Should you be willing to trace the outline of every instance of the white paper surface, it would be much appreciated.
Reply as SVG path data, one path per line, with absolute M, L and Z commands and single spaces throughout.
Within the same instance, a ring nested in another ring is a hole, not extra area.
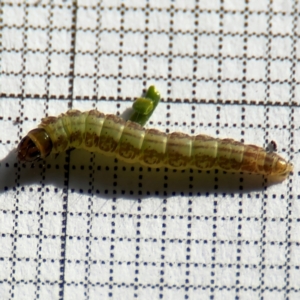
M 1 29 L 0 128 L 0 299 L 282 299 L 298 299 L 300 290 L 299 120 L 299 8 L 298 1 L 170 1 L 63 1 L 1 1 Z M 135 99 L 153 83 L 161 93 L 163 99 L 147 125 L 165 132 L 181 131 L 190 134 L 203 133 L 218 137 L 228 137 L 265 147 L 274 139 L 279 153 L 294 163 L 295 173 L 280 185 L 268 186 L 262 176 L 218 172 L 176 171 L 165 169 L 154 170 L 79 150 L 61 154 L 33 165 L 17 163 L 15 150 L 21 138 L 47 115 L 57 115 L 71 108 L 86 110 L 96 108 L 102 112 L 123 115 Z

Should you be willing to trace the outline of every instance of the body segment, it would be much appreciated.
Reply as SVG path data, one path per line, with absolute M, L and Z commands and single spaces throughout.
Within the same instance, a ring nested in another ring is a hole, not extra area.
M 93 110 L 83 113 L 76 110 L 70 110 L 65 114 L 55 117 L 44 118 L 38 129 L 31 130 L 21 142 L 18 148 L 18 155 L 20 160 L 34 160 L 32 153 L 29 157 L 29 150 L 33 142 L 40 154 L 37 158 L 44 158 L 51 153 L 59 153 L 70 148 L 80 148 L 95 152 L 99 152 L 106 155 L 114 155 L 120 159 L 130 163 L 139 162 L 144 165 L 156 168 L 164 166 L 179 169 L 193 168 L 202 170 L 217 169 L 233 172 L 246 172 L 267 175 L 286 177 L 292 170 L 293 166 L 277 154 L 272 152 L 266 152 L 263 148 L 252 145 L 247 145 L 231 139 L 219 139 L 201 134 L 192 136 L 182 133 L 175 132 L 168 135 L 155 129 L 145 129 L 137 123 L 126 121 L 114 115 L 105 115 L 97 110 Z

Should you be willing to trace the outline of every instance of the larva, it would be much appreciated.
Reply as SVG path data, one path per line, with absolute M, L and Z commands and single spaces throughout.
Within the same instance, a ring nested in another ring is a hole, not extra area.
M 33 161 L 47 157 L 51 153 L 59 153 L 70 148 L 79 148 L 102 153 L 106 155 L 114 155 L 118 158 L 129 163 L 139 162 L 143 165 L 154 168 L 165 167 L 178 169 L 193 168 L 203 170 L 218 169 L 233 172 L 246 172 L 279 177 L 284 180 L 293 169 L 293 165 L 274 152 L 267 152 L 263 148 L 252 145 L 246 145 L 232 139 L 220 139 L 201 134 L 193 136 L 177 132 L 166 134 L 154 129 L 146 129 L 132 121 L 125 121 L 115 115 L 106 115 L 96 110 L 81 112 L 77 110 L 69 110 L 68 112 L 57 117 L 50 117 L 44 118 L 38 128 L 32 130 L 23 138 L 18 147 L 18 157 L 20 161 Z

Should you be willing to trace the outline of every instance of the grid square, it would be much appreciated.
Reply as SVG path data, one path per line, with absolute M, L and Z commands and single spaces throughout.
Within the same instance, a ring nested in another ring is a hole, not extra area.
M 296 265 L 298 265 L 299 267 L 300 261 L 300 247 L 299 243 L 292 243 L 290 250 L 290 258 L 291 264 Z
M 75 60 L 75 72 L 76 76 L 94 76 L 96 73 L 96 66 L 95 57 L 91 54 L 80 54 L 80 53 L 76 55 Z
M 125 12 L 123 16 L 124 22 L 124 29 L 135 31 L 137 30 L 142 31 L 144 30 L 145 24 L 145 13 L 141 10 L 129 10 Z
M 204 218 L 200 218 L 198 219 L 194 219 L 192 223 L 192 237 L 197 240 L 211 240 L 213 237 L 213 233 L 214 223 L 212 219 L 210 218 L 208 219 Z
M 18 73 L 22 71 L 22 67 L 23 63 L 22 57 L 20 51 L 19 53 L 15 52 L 11 52 L 3 51 L 1 55 L 1 68 L 2 72 L 7 73 Z
M 248 80 L 253 80 L 257 81 L 260 80 L 264 80 L 266 76 L 266 71 L 267 63 L 265 60 L 261 59 L 252 59 L 247 62 L 246 71 L 246 75 Z
M 51 17 L 52 22 L 52 26 L 56 28 L 57 29 L 71 29 L 73 24 L 73 15 L 72 10 L 67 7 L 63 7 L 57 6 L 56 7 L 52 9 L 52 19 Z
M 36 286 L 32 283 L 28 282 L 25 283 L 21 282 L 17 284 L 16 284 L 14 288 L 14 297 L 17 299 L 34 299 L 35 295 Z
M 146 40 L 144 35 L 143 34 L 135 33 L 127 33 L 123 38 L 123 50 L 125 55 L 125 53 L 132 54 L 142 54 L 146 50 L 145 43 Z
M 167 34 L 163 33 L 157 33 L 153 32 L 148 38 L 148 50 L 149 54 L 155 54 L 159 55 L 163 54 L 167 54 L 169 50 L 169 38 Z
M 265 225 L 266 227 L 266 240 L 274 242 L 272 241 L 280 242 L 280 241 L 284 242 L 286 239 L 286 226 L 285 222 L 281 222 L 273 220 L 268 220 Z
M 126 239 L 123 240 L 116 240 L 116 242 L 114 244 L 114 256 L 115 260 L 120 261 L 134 261 L 136 256 L 136 247 L 137 245 L 135 241 L 134 240 Z
M 244 31 L 244 25 L 245 19 L 243 14 L 236 14 L 226 13 L 224 16 L 223 21 L 223 25 L 224 33 L 243 33 Z
M 89 221 L 87 216 L 83 217 L 84 216 L 80 214 L 80 215 L 69 214 L 68 217 L 68 224 L 71 225 L 67 227 L 67 233 L 69 237 L 73 237 L 74 238 L 88 235 L 88 229 L 89 229 L 88 225 L 88 221 Z
M 293 267 L 289 270 L 290 280 L 290 284 L 291 288 L 298 289 L 298 288 L 300 285 L 300 270 L 299 268 L 295 268 Z
M 97 41 L 98 43 L 97 37 L 95 32 L 78 30 L 77 32 L 76 43 L 76 50 L 79 52 L 87 53 L 85 52 L 93 53 L 97 51 Z M 66 44 L 65 48 L 67 48 L 67 46 L 71 45 L 71 43 L 67 44 L 69 45 Z M 68 50 L 66 49 L 66 51 L 70 51 Z
M 219 32 L 220 26 L 220 18 L 219 13 L 213 11 L 211 12 L 203 12 L 199 17 L 198 26 L 198 30 L 201 34 L 201 32 L 210 33 L 215 32 Z
M 40 286 L 39 295 L 41 299 L 46 300 L 51 300 L 56 298 L 59 293 L 59 286 L 57 283 L 56 285 L 52 285 Z
M 194 14 L 189 11 L 179 11 L 174 15 L 173 20 L 173 26 L 175 31 L 180 33 L 191 32 L 193 33 L 195 29 L 195 19 Z
M 113 246 L 114 244 L 108 239 L 104 238 L 102 239 L 97 239 L 93 240 L 90 250 L 91 251 L 90 254 L 91 259 L 95 260 L 104 261 L 109 260 L 111 257 L 111 249 Z M 76 247 L 76 243 L 74 241 L 73 243 Z
M 160 57 L 152 56 L 147 59 L 147 75 L 148 77 L 159 78 L 167 78 L 169 64 L 168 63 L 168 59 L 165 57 Z
M 215 254 L 216 258 L 216 262 L 223 264 L 233 264 L 237 262 L 237 258 L 238 254 L 237 249 L 237 245 L 234 243 L 229 242 L 225 241 L 227 242 L 219 242 L 216 246 Z
M 30 281 L 34 281 L 35 280 L 37 265 L 35 261 L 34 263 L 34 260 L 25 261 L 27 260 L 19 260 L 21 261 L 17 261 L 15 265 L 15 271 L 14 276 L 17 281 L 23 281 L 21 280 Z
M 199 241 L 193 241 L 193 243 L 191 246 L 190 257 L 191 261 L 197 264 L 204 264 L 210 263 L 213 261 L 213 257 L 214 253 L 212 251 L 212 246 L 211 242 L 204 241 L 197 242 Z
M 293 220 L 291 224 L 289 224 L 291 227 L 291 241 L 297 241 L 300 233 L 300 221 L 298 220 Z
M 150 240 L 146 239 L 148 240 L 144 240 L 144 242 L 138 247 L 140 248 L 138 254 L 139 254 L 139 258 L 141 262 L 156 262 L 161 260 L 162 251 L 161 250 L 161 243 L 156 241 Z
M 9 278 L 11 271 L 12 266 L 12 262 L 7 260 L 5 260 L 1 258 L 0 263 L 1 272 L 0 275 L 0 279 L 2 282 L 6 279 Z M 2 296 L 1 291 L 1 287 L 3 284 L 1 284 L 0 287 L 0 293 Z
M 227 267 L 222 267 L 218 266 L 215 271 L 215 279 L 216 285 L 221 286 L 232 286 L 235 284 L 237 277 L 236 279 L 236 274 L 237 270 L 234 268 L 226 266 Z
M 284 264 L 286 260 L 285 258 L 286 248 L 285 244 L 280 244 L 268 243 L 265 247 L 265 260 L 266 264 L 275 265 L 284 265 Z
M 265 99 L 266 93 L 266 88 L 263 82 L 251 82 L 251 83 L 247 83 L 245 90 L 244 88 L 244 92 L 246 95 L 246 99 L 249 101 L 253 101 L 257 102 L 262 101 Z
M 50 238 L 44 238 L 42 244 L 40 254 L 42 259 L 60 259 L 61 257 L 61 242 L 59 238 L 54 238 L 48 237 Z
M 56 76 L 57 77 L 51 77 L 49 80 L 49 93 L 51 96 L 52 97 L 58 97 L 62 96 L 67 97 L 69 94 L 70 83 L 68 78 Z
M 187 251 L 188 244 L 187 246 L 185 242 L 181 242 L 180 240 L 173 243 L 171 242 L 161 245 L 163 251 L 160 252 L 161 258 L 160 256 L 160 260 L 165 260 L 169 262 L 174 263 L 180 261 L 186 261 L 189 254 Z
M 239 278 L 241 286 L 250 286 L 253 288 L 258 288 L 258 287 L 260 284 L 260 270 L 257 268 L 246 268 L 240 270 L 240 276 Z
M 29 28 L 27 32 L 27 46 L 29 50 L 35 51 L 39 51 L 44 52 L 42 51 L 47 51 L 49 47 L 49 36 L 48 32 L 43 30 L 44 29 L 35 29 Z M 65 40 L 61 39 L 60 42 L 61 43 Z M 54 34 L 53 32 L 53 37 L 55 38 Z M 54 39 L 53 42 L 55 41 Z
M 156 10 L 152 10 L 154 11 L 150 11 L 148 19 L 149 19 L 148 27 L 150 31 L 156 31 L 158 32 L 163 31 L 166 29 L 164 28 L 169 28 L 170 22 L 170 14 L 168 13 L 163 12 Z M 169 5 L 169 1 L 167 1 L 168 3 L 168 7 Z M 154 6 L 155 6 L 153 2 L 152 4 Z M 161 6 L 161 2 L 160 5 L 158 6 Z
M 241 79 L 243 75 L 243 70 L 244 68 L 243 63 L 241 60 L 235 59 L 227 59 L 223 61 L 222 68 L 222 77 L 228 79 L 232 79 L 238 80 L 236 79 Z
M 49 60 L 50 62 L 50 66 L 51 74 L 60 76 L 67 75 L 71 72 L 71 59 L 69 54 L 59 53 L 51 53 L 50 56 Z M 76 55 L 76 59 L 77 57 L 79 55 Z
M 290 100 L 290 95 L 291 97 L 290 90 L 290 85 L 287 83 L 273 83 L 275 84 L 270 84 L 269 89 L 269 97 L 270 101 L 275 102 L 282 102 L 280 103 L 289 102 Z M 289 80 L 288 78 L 285 80 Z M 278 72 L 280 71 L 278 70 L 277 70 Z
M 237 0 L 225 0 L 224 3 L 224 8 L 225 10 L 242 11 L 245 9 L 245 3 L 241 1 Z
M 91 97 L 94 95 L 94 91 L 95 85 L 94 78 L 88 78 L 76 77 L 74 81 L 74 96 L 77 97 Z
M 18 238 L 16 242 L 16 256 L 23 258 L 35 258 L 38 241 L 35 237 L 21 236 L 23 237 Z
M 18 215 L 18 224 L 19 228 L 18 232 L 21 234 L 31 236 L 38 234 L 39 228 L 38 219 L 38 215 L 29 213 L 22 213 Z
M 79 262 L 72 262 L 68 261 L 65 265 L 65 280 L 68 282 L 83 282 L 85 279 L 86 274 L 85 270 L 87 266 L 82 262 L 78 263 Z
M 193 9 L 194 7 L 194 0 L 187 0 L 183 1 L 179 0 L 175 0 L 174 6 L 179 9 Z
M 51 282 L 59 280 L 60 272 L 60 268 L 61 266 L 59 260 L 43 260 L 43 262 L 41 264 L 39 269 L 40 273 L 39 277 L 41 280 L 42 281 L 49 281 Z
M 260 1 L 250 1 L 249 4 L 249 9 L 250 11 L 259 12 L 264 12 L 269 11 L 269 1 L 267 0 L 264 0 Z
M 191 35 L 187 34 L 183 34 L 179 33 L 180 34 L 175 35 L 173 39 L 173 46 L 172 51 L 174 55 L 193 55 L 195 49 L 194 48 L 194 37 Z
M 142 57 L 136 56 L 125 56 L 122 61 L 123 68 L 122 68 L 121 72 L 122 72 L 124 76 L 133 77 L 141 76 L 141 75 L 143 71 L 143 61 Z
M 286 34 L 291 35 L 292 33 L 293 21 L 293 17 L 289 15 L 279 14 L 275 15 L 273 15 L 272 20 L 272 34 L 276 35 L 277 34 L 285 35 Z
M 23 8 L 24 7 L 13 5 L 3 5 L 2 8 L 2 12 L 3 24 L 4 24 L 9 27 L 20 27 L 23 25 L 25 17 L 25 12 Z
M 271 288 L 275 288 L 280 289 L 284 288 L 285 284 L 285 271 L 284 269 L 270 268 L 272 269 L 267 269 L 263 272 L 265 273 L 264 279 L 265 284 L 269 289 Z
M 119 28 L 121 23 L 121 16 L 120 12 L 115 10 L 116 9 L 105 9 L 104 13 L 102 14 L 101 21 L 102 27 L 106 29 L 107 30 Z
M 238 225 L 239 223 L 236 218 L 234 219 L 232 218 L 228 219 L 222 218 L 218 218 L 217 225 L 216 223 L 217 230 L 216 228 L 218 238 L 221 240 L 231 240 L 229 241 L 235 240 L 238 238 L 237 234 L 238 229 Z
M 286 60 L 275 60 L 270 62 L 270 79 L 273 81 L 278 80 L 282 81 L 287 80 L 289 80 L 291 76 L 291 70 L 292 64 L 290 61 Z
M 261 224 L 259 221 L 259 220 L 252 218 L 253 219 L 247 218 L 242 221 L 242 228 L 241 233 L 244 240 L 253 242 L 255 241 L 259 241 L 261 237 Z
M 244 242 L 240 248 L 242 253 L 240 262 L 244 264 L 250 264 L 257 265 L 259 264 L 261 260 L 260 256 L 261 252 L 261 249 L 259 243 L 249 242 Z
M 66 250 L 66 258 L 72 260 L 81 260 L 85 259 L 87 252 L 87 246 L 86 248 L 88 241 L 87 242 L 85 238 L 78 237 L 69 237 L 67 241 L 68 245 L 68 247 Z
M 27 72 L 34 75 L 38 74 L 42 75 L 46 73 L 47 71 L 47 55 L 43 53 L 34 53 L 30 51 L 31 52 L 27 52 L 25 56 L 25 68 Z
M 152 264 L 145 262 L 144 262 L 139 265 L 139 282 L 140 282 L 145 286 L 149 285 L 150 282 L 154 285 L 159 283 L 159 275 L 161 271 L 161 267 L 157 264 L 153 263 Z
M 200 58 L 197 62 L 197 66 L 196 75 L 198 79 L 213 79 L 217 77 L 218 73 L 218 66 L 219 68 L 218 62 L 216 59 L 212 58 Z
M 222 41 L 222 53 L 224 56 L 237 57 L 242 57 L 244 53 L 244 51 L 245 43 L 244 38 L 241 37 L 225 36 Z
M 267 48 L 267 38 L 263 36 L 249 36 L 247 39 L 247 56 L 251 58 L 263 58 L 266 56 Z M 252 62 L 253 62 L 253 60 L 249 60 Z M 272 52 L 272 47 L 271 50 Z
M 85 9 L 81 7 L 78 7 L 77 12 L 77 20 L 76 18 L 77 23 L 77 25 L 76 23 L 77 28 L 84 30 L 88 29 L 92 30 L 96 30 L 98 25 L 99 25 L 98 20 L 99 17 L 96 10 L 94 9 Z M 103 28 L 105 28 L 105 26 L 103 26 L 104 18 L 105 18 L 107 14 L 105 14 L 107 13 L 103 14 L 103 18 L 101 20 Z M 113 19 L 114 21 L 116 20 L 114 19 Z
M 221 91 L 221 98 L 225 100 L 235 100 L 240 99 L 242 92 L 242 84 L 238 82 L 225 82 L 222 84 Z M 236 74 L 238 74 L 237 72 Z
M 251 34 L 259 35 L 263 34 L 267 34 L 267 30 L 268 26 L 267 21 L 267 16 L 264 14 L 256 14 L 256 13 L 248 16 L 248 32 L 251 36 Z M 263 3 L 263 1 L 261 1 L 259 2 Z
M 27 11 L 27 15 L 28 25 L 29 26 L 36 28 L 41 28 L 46 29 L 49 24 L 49 17 L 50 13 L 47 7 L 28 7 Z
M 23 47 L 23 33 L 21 30 L 14 28 L 4 28 L 1 30 L 2 36 L 2 46 L 4 50 L 21 50 Z
M 108 282 L 111 272 L 110 267 L 107 265 L 103 263 L 98 262 L 96 263 L 92 263 L 90 267 L 90 279 L 91 283 L 95 284 L 98 283 Z
M 71 285 L 66 284 L 64 288 L 64 300 L 74 300 L 72 299 L 82 300 L 86 299 L 85 292 L 86 292 L 86 288 L 82 285 L 77 285 L 69 284 Z
M 121 65 L 119 60 L 118 57 L 112 55 L 108 55 L 102 54 L 98 62 L 100 70 L 100 74 L 108 77 L 113 76 L 118 76 L 121 69 L 120 70 Z
M 112 275 L 114 282 L 121 284 L 125 283 L 126 284 L 131 284 L 135 282 L 136 272 L 137 266 L 134 264 L 120 263 L 122 264 L 115 264 L 113 270 L 114 271 Z
M 185 99 L 189 100 L 193 97 L 192 90 L 192 84 L 188 81 L 184 80 L 180 80 L 180 78 L 176 79 L 177 80 L 173 79 L 172 82 L 172 87 L 170 96 L 175 99 Z M 178 70 L 179 72 L 179 67 Z
M 10 257 L 11 253 L 13 249 L 13 244 L 12 246 L 13 238 L 8 235 L 1 235 L 0 238 L 0 240 L 2 247 L 0 247 L 0 258 Z
M 63 29 L 59 30 L 55 29 L 51 32 L 52 39 L 51 40 L 51 46 L 52 50 L 59 52 L 68 52 L 71 50 L 72 42 L 71 32 L 67 30 Z M 89 39 L 85 39 L 85 41 L 84 41 L 80 40 L 80 39 L 80 33 L 78 33 L 78 38 L 75 40 L 79 43 L 78 41 L 79 39 L 80 41 L 80 45 L 77 45 L 79 46 L 78 51 L 80 50 L 80 46 L 83 43 L 89 41 Z M 46 46 L 45 49 L 43 50 L 46 50 Z
M 220 7 L 220 0 L 201 0 L 203 1 L 199 2 L 199 8 L 205 10 L 218 10 Z
M 292 51 L 292 39 L 289 37 L 282 37 L 276 36 L 278 37 L 274 37 L 271 41 L 271 52 L 272 58 L 276 59 L 289 57 L 289 56 Z
M 24 82 L 24 88 L 25 94 L 34 95 L 39 94 L 37 95 L 42 95 L 46 93 L 46 76 L 42 76 L 35 75 L 31 76 L 26 76 Z
M 182 78 L 190 79 L 193 72 L 193 60 L 189 58 L 183 58 L 178 57 L 174 58 L 171 65 L 172 71 L 172 76 L 173 78 L 177 78 L 184 79 Z
M 199 56 L 203 56 L 207 58 L 211 58 L 208 56 L 216 56 L 218 55 L 218 51 L 219 41 L 217 36 L 215 35 L 207 35 L 203 34 L 203 35 L 198 36 L 197 41 L 197 52 Z
M 99 46 L 98 46 L 101 50 L 102 53 L 109 53 L 113 54 L 114 52 L 117 56 L 119 53 L 119 49 L 120 39 L 119 34 L 112 32 L 113 33 L 103 32 L 101 35 L 101 39 L 99 42 Z M 89 39 L 92 40 L 92 37 Z M 93 53 L 95 52 L 94 50 Z

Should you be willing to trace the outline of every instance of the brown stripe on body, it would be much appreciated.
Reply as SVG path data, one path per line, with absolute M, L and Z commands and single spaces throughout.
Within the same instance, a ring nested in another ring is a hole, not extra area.
M 241 169 L 244 146 L 244 145 L 232 139 L 223 139 L 218 141 L 218 146 L 217 157 L 218 155 L 217 164 L 220 169 L 231 171 L 238 171 Z
M 168 135 L 166 150 L 166 158 L 165 160 L 167 165 L 173 168 L 178 168 L 182 169 L 187 167 L 191 160 L 192 144 L 192 142 L 193 138 L 192 138 L 187 134 L 176 132 L 172 133 Z
M 165 157 L 167 138 L 167 134 L 155 129 L 146 129 L 145 134 L 142 146 L 140 160 L 141 163 L 151 167 L 159 167 L 164 166 L 165 161 Z
M 118 157 L 122 160 L 129 162 L 134 162 L 138 160 L 140 155 L 141 150 L 145 134 L 145 130 L 143 127 L 136 123 L 129 121 L 127 121 L 122 133 L 118 146 L 116 150 L 117 157 Z
M 99 144 L 98 147 L 100 152 L 104 152 L 107 154 L 113 154 L 117 147 L 124 127 L 125 125 L 125 121 L 117 116 L 115 115 L 106 115 L 100 134 Z
M 202 170 L 211 169 L 215 167 L 216 167 L 217 151 L 217 145 L 218 139 L 213 138 L 209 136 L 200 134 L 200 135 L 195 136 L 193 143 L 192 150 L 192 160 L 191 164 L 195 167 Z
M 105 114 L 100 112 L 97 110 L 92 110 L 88 112 L 86 119 L 86 131 L 84 144 L 84 148 L 90 151 L 97 151 L 98 146 L 100 138 L 100 134 L 105 118 Z

